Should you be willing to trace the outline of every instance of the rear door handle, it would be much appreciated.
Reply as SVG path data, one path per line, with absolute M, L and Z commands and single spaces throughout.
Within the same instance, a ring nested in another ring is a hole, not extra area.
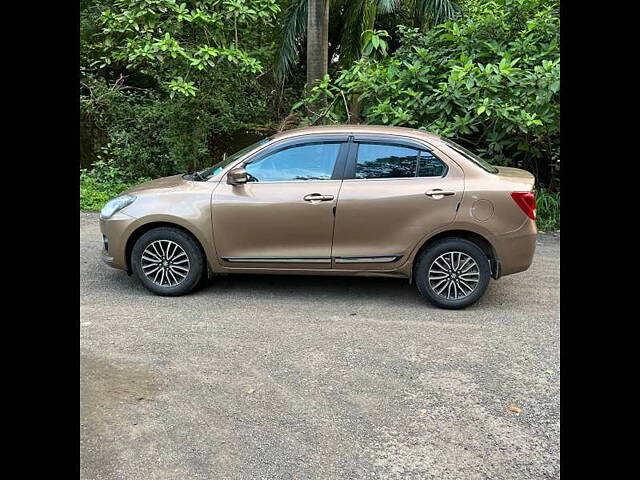
M 334 199 L 334 195 L 324 195 L 317 193 L 312 193 L 314 194 L 309 194 L 304 196 L 303 199 L 304 200 L 308 202 L 315 202 L 330 201 Z
M 434 199 L 440 199 L 444 197 L 444 196 L 448 196 L 455 195 L 456 192 L 452 191 L 445 190 L 439 189 L 433 189 L 426 192 L 424 193 L 428 196 L 429 196 Z

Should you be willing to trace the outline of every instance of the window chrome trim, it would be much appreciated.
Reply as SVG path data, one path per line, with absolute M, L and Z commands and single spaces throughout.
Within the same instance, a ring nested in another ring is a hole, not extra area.
M 349 150 L 343 180 L 346 181 L 351 180 L 362 181 L 385 180 L 420 179 L 439 179 L 446 178 L 451 170 L 448 162 L 442 159 L 440 155 L 436 154 L 435 148 L 423 140 L 391 133 L 377 134 L 360 133 L 352 136 L 349 143 L 353 145 Z M 420 154 L 422 151 L 427 152 L 440 162 L 446 169 L 441 176 L 425 176 L 399 177 L 355 178 L 357 160 L 360 143 L 377 144 L 385 144 L 411 148 L 418 150 L 417 171 L 420 161 Z

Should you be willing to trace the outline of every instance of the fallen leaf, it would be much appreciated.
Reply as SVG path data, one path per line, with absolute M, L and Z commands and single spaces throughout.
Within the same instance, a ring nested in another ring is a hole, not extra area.
M 420 409 L 419 412 L 420 416 L 424 416 L 427 412 L 427 410 L 425 409 Z
M 546 372 L 544 373 L 551 375 L 555 373 L 553 370 L 549 369 L 548 369 L 544 371 Z
M 245 393 L 250 394 L 254 393 L 255 390 L 254 389 L 250 389 Z
M 507 406 L 507 411 L 519 414 L 520 413 L 522 412 L 522 408 L 512 404 L 511 404 Z

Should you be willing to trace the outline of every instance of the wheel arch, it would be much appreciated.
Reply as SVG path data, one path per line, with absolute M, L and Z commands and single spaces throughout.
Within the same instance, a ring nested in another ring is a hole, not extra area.
M 141 225 L 131 232 L 127 240 L 125 247 L 125 254 L 126 270 L 129 275 L 132 275 L 131 256 L 134 245 L 141 236 L 150 231 L 157 228 L 164 227 L 174 228 L 183 232 L 193 238 L 200 249 L 207 263 L 207 269 L 211 269 L 207 253 L 200 238 L 193 232 L 183 225 L 169 221 L 152 221 Z
M 439 232 L 425 239 L 422 244 L 418 247 L 415 254 L 412 259 L 410 283 L 412 282 L 416 264 L 418 259 L 424 251 L 428 249 L 430 245 L 445 238 L 462 238 L 472 242 L 478 246 L 487 256 L 490 263 L 492 278 L 496 279 L 500 278 L 501 272 L 501 264 L 495 248 L 491 241 L 486 238 L 486 236 L 474 231 L 462 228 L 457 228 Z

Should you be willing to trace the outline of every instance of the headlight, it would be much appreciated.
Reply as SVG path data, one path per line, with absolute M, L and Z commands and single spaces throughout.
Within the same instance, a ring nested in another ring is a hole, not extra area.
M 115 198 L 106 203 L 102 209 L 100 213 L 100 218 L 107 219 L 111 217 L 116 213 L 121 210 L 135 201 L 136 197 L 131 195 L 124 195 Z

